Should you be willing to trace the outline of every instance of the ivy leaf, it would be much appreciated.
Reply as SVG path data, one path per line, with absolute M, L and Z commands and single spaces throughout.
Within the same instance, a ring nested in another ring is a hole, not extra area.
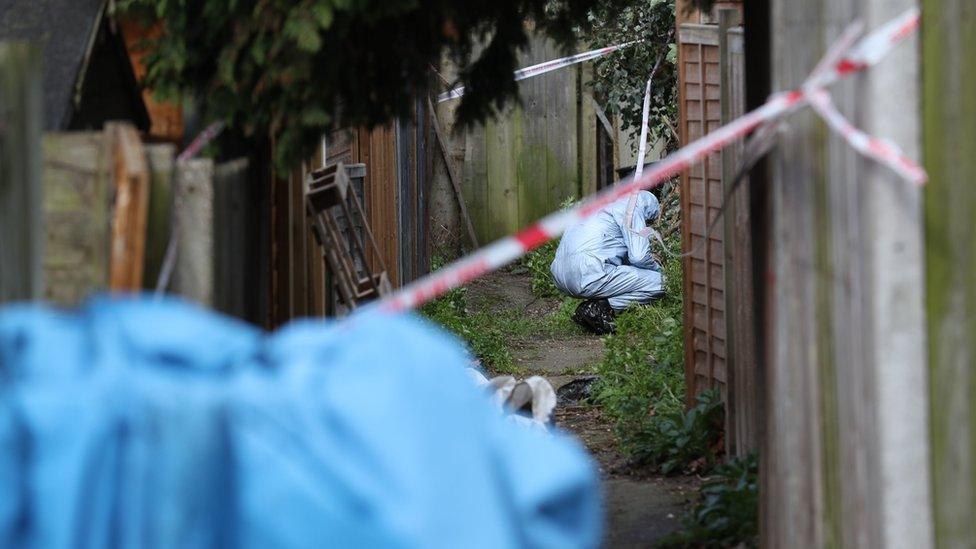
M 309 53 L 316 53 L 321 49 L 322 41 L 318 28 L 313 20 L 304 16 L 304 14 L 297 14 L 288 19 L 283 30 L 285 36 L 293 40 L 300 49 Z
M 331 25 L 333 21 L 333 11 L 330 5 L 321 2 L 319 3 L 315 3 L 311 8 L 312 13 L 319 27 L 323 29 L 328 29 Z

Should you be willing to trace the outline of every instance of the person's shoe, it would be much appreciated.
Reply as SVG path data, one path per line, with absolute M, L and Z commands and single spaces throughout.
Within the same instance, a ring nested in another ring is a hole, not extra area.
M 615 325 L 614 321 L 616 314 L 606 299 L 600 299 L 598 300 L 586 300 L 578 306 L 573 316 L 573 320 L 585 329 L 593 333 L 600 335 L 615 333 Z

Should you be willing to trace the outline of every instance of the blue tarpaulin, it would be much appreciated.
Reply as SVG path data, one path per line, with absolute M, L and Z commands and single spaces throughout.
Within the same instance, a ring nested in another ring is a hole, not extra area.
M 96 299 L 78 311 L 66 312 L 35 306 L 13 306 L 0 313 L 0 547 L 426 547 L 594 547 L 600 540 L 598 484 L 586 455 L 568 438 L 537 433 L 506 421 L 467 377 L 465 352 L 455 340 L 416 318 L 375 316 L 340 325 L 300 321 L 272 335 L 180 302 Z

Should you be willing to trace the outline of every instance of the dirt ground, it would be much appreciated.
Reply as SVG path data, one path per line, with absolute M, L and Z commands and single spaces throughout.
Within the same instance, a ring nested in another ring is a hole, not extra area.
M 656 541 L 679 528 L 681 516 L 690 505 L 697 492 L 699 482 L 696 477 L 665 477 L 634 469 L 620 451 L 609 421 L 603 417 L 599 407 L 583 403 L 561 402 L 556 409 L 556 426 L 574 435 L 589 451 L 599 468 L 603 483 L 606 518 L 605 527 L 605 548 L 639 548 L 652 547 Z M 557 390 L 568 383 L 592 375 L 603 354 L 603 341 L 599 336 L 582 335 L 531 338 L 515 343 L 515 360 L 521 371 L 518 376 L 541 375 L 547 378 Z M 559 300 L 539 299 L 532 294 L 529 277 L 510 271 L 502 271 L 475 282 L 468 289 L 469 307 L 486 308 L 493 311 L 516 310 L 528 315 L 541 317 L 552 314 L 559 308 Z

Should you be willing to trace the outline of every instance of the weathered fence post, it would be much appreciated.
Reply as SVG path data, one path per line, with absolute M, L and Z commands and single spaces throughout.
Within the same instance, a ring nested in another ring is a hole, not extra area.
M 930 547 L 933 543 L 928 459 L 923 256 L 920 192 L 875 163 L 859 158 L 843 140 L 830 134 L 810 111 L 794 116 L 771 158 L 771 235 L 768 299 L 765 437 L 762 536 L 765 547 Z M 773 90 L 791 89 L 802 83 L 826 49 L 852 20 L 862 16 L 872 28 L 912 6 L 911 0 L 868 0 L 856 3 L 839 0 L 772 0 L 771 73 Z M 866 131 L 894 139 L 912 156 L 918 158 L 919 129 L 917 75 L 919 61 L 912 39 L 865 74 L 832 87 L 837 107 Z
M 42 292 L 42 222 L 40 168 L 42 111 L 41 106 L 42 88 L 39 50 L 27 44 L 5 43 L 0 45 L 0 303 L 16 300 L 40 299 Z
M 147 221 L 150 195 L 150 177 L 142 141 L 136 128 L 128 123 L 112 123 L 106 125 L 106 133 L 111 139 L 114 157 L 115 198 L 110 256 L 110 287 L 112 291 L 127 292 L 137 292 L 142 289 L 145 254 Z
M 733 194 L 729 195 L 741 160 L 741 143 L 737 143 L 723 150 L 721 157 L 723 190 L 728 198 L 724 206 L 723 222 L 724 278 L 723 294 L 724 298 L 726 376 L 726 447 L 730 455 L 744 456 L 750 452 L 758 450 L 758 390 L 755 339 L 755 293 L 753 277 L 753 246 L 750 233 L 751 216 L 747 182 L 743 182 Z M 723 8 L 718 10 L 718 32 L 721 120 L 725 124 L 741 116 L 745 109 L 744 79 L 745 67 L 740 10 Z
M 176 227 L 175 236 L 178 240 L 178 249 L 173 284 L 173 292 L 210 307 L 214 306 L 214 210 L 214 165 L 211 159 L 195 159 L 178 164 L 174 194 L 175 221 Z
M 929 329 L 929 361 L 931 390 L 933 486 L 935 507 L 935 534 L 938 547 L 971 547 L 976 537 L 976 393 L 976 265 L 976 121 L 976 11 L 971 0 L 925 0 L 924 4 L 923 53 L 924 64 L 923 113 L 925 148 L 925 164 L 930 176 L 926 197 L 927 292 Z

